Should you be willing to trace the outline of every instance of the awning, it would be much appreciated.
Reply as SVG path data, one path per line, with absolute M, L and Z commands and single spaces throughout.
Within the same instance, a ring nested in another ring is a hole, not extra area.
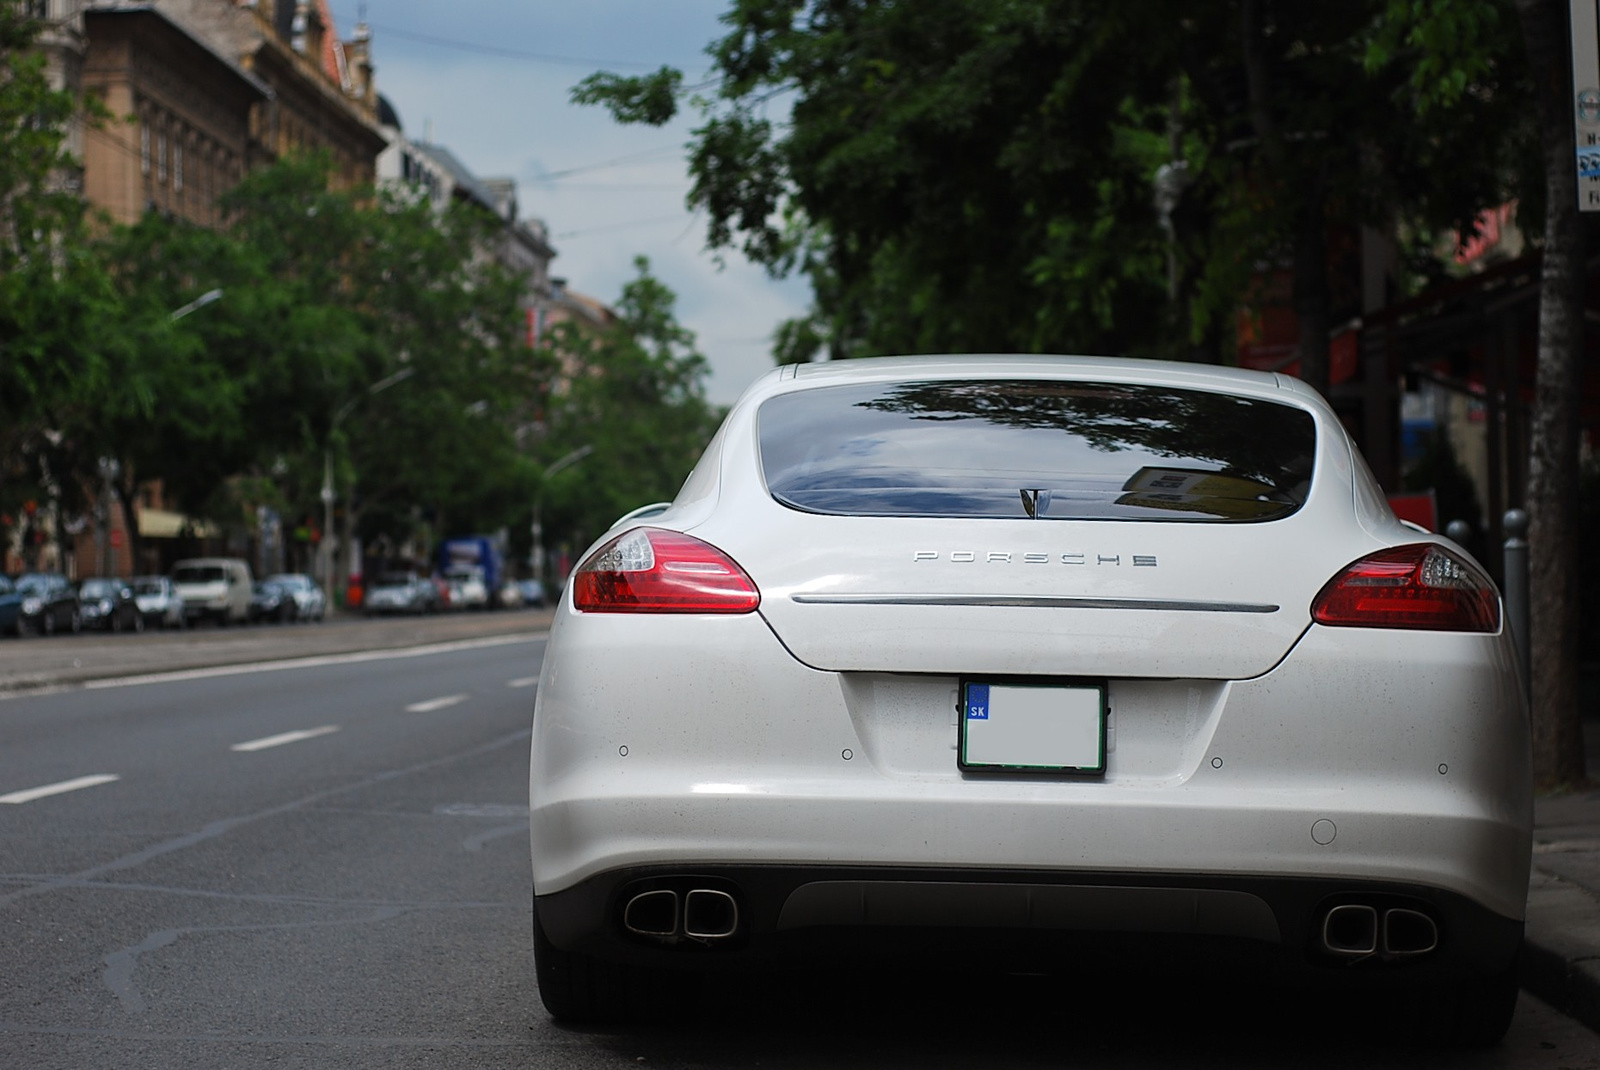
M 189 517 L 181 513 L 151 508 L 139 508 L 137 512 L 137 525 L 139 535 L 144 538 L 175 538 L 184 533 L 200 538 L 215 537 L 221 533 L 216 526 L 210 522 Z

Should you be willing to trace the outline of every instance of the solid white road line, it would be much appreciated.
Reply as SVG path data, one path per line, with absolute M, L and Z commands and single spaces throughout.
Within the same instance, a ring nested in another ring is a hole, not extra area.
M 406 712 L 419 713 L 426 713 L 456 705 L 467 700 L 468 694 L 457 694 L 437 698 L 412 704 L 405 707 Z
M 513 679 L 508 681 L 506 686 L 509 688 L 524 688 L 536 685 L 538 681 L 538 676 L 530 676 Z
M 45 786 L 15 792 L 0 796 L 0 804 L 23 804 L 54 795 L 62 794 L 119 780 L 120 776 L 108 774 L 99 774 L 86 776 Z
M 299 730 L 232 745 L 230 749 L 237 752 L 253 752 L 310 739 L 340 731 L 338 726 L 329 725 L 311 729 Z
M 280 671 L 408 658 L 537 641 L 548 637 L 547 631 L 442 642 L 412 647 L 353 652 L 344 654 L 310 656 L 283 660 L 218 666 L 86 681 L 80 686 L 88 690 L 195 680 L 263 672 Z

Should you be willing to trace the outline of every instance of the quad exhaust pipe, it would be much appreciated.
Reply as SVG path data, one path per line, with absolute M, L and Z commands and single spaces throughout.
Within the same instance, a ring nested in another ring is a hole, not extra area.
M 1379 908 L 1368 904 L 1352 903 L 1332 907 L 1323 916 L 1319 940 L 1322 951 L 1350 960 L 1378 957 L 1388 960 L 1410 959 L 1428 954 L 1438 947 L 1439 937 L 1437 924 L 1429 915 L 1419 910 L 1401 907 Z
M 738 935 L 742 923 L 737 899 L 728 891 L 712 888 L 691 887 L 681 892 L 670 888 L 658 888 L 636 893 L 625 901 L 622 918 L 624 928 L 634 935 L 670 943 L 687 940 L 703 943 L 714 943 L 728 940 Z

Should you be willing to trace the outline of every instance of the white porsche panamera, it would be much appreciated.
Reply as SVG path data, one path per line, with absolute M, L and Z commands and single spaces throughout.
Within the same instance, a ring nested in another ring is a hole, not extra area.
M 732 409 L 670 509 L 613 527 L 580 561 L 557 609 L 536 698 L 530 782 L 536 965 L 542 1000 L 555 1016 L 578 1021 L 626 1014 L 637 985 L 663 967 L 739 966 L 936 933 L 941 946 L 1045 969 L 1094 946 L 1225 952 L 1262 969 L 1382 991 L 1422 992 L 1444 1034 L 1476 1044 L 1498 1040 L 1513 1013 L 1530 859 L 1532 812 L 1528 718 L 1495 586 L 1456 544 L 1398 522 L 1332 409 L 1304 383 L 1279 375 L 1138 360 L 933 356 L 785 366 L 753 385 Z

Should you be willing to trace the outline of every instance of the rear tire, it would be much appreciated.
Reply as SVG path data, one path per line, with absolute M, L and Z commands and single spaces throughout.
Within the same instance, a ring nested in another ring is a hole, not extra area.
M 1500 1043 L 1512 1022 L 1519 994 L 1519 955 L 1503 970 L 1494 976 L 1474 978 L 1453 984 L 1430 994 L 1425 1006 L 1425 1020 L 1430 1040 L 1447 1047 L 1471 1049 L 1488 1049 Z
M 533 915 L 535 972 L 541 1000 L 551 1016 L 562 1023 L 591 1025 L 635 1021 L 661 1020 L 681 1010 L 693 990 L 674 975 L 636 965 L 603 960 L 587 954 L 555 948 L 542 927 L 535 904 Z

